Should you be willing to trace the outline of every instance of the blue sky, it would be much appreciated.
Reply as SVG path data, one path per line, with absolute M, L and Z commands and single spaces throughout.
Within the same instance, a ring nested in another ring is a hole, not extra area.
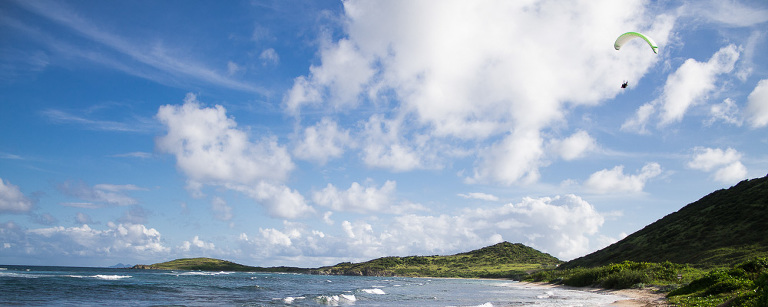
M 0 5 L 0 209 L 0 263 L 102 266 L 118 263 L 153 263 L 183 257 L 215 257 L 250 265 L 311 267 L 390 256 L 454 254 L 504 241 L 519 242 L 567 260 L 598 250 L 715 190 L 768 174 L 768 5 L 765 1 L 603 1 L 248 1 L 217 3 L 202 1 L 3 1 Z M 613 40 L 628 30 L 646 33 L 659 44 L 659 55 L 638 39 L 614 51 Z

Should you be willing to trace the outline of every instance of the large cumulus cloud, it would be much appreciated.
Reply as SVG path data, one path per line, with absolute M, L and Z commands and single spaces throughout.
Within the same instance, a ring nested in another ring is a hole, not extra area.
M 546 165 L 544 145 L 550 142 L 540 131 L 563 119 L 566 106 L 596 104 L 617 94 L 616 80 L 641 77 L 658 59 L 647 55 L 648 49 L 630 45 L 619 54 L 609 46 L 622 29 L 644 30 L 662 44 L 667 40 L 674 18 L 647 11 L 642 1 L 615 2 L 609 1 L 575 2 L 443 1 L 438 4 L 425 1 L 390 1 L 380 2 L 348 1 L 344 4 L 345 37 L 335 40 L 329 38 L 323 41 L 318 63 L 310 68 L 309 74 L 298 77 L 284 99 L 285 110 L 300 118 L 303 110 L 346 110 L 370 106 L 381 109 L 386 114 L 360 119 L 367 128 L 385 123 L 389 133 L 366 134 L 369 140 L 361 144 L 367 165 L 401 171 L 423 168 L 441 167 L 441 158 L 456 153 L 455 146 L 473 148 L 476 164 L 467 181 L 508 184 L 537 181 L 540 168 Z M 435 143 L 455 147 L 449 151 Z M 564 155 L 568 160 L 576 156 Z

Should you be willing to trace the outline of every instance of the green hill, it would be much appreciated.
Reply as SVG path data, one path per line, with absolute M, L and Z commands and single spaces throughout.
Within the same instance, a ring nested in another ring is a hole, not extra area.
M 384 257 L 361 263 L 340 263 L 334 266 L 324 267 L 310 271 L 315 274 L 376 276 L 409 276 L 432 277 L 460 277 L 509 278 L 519 276 L 528 272 L 548 267 L 553 267 L 563 262 L 554 257 L 521 244 L 513 244 L 506 241 L 495 245 L 464 253 L 447 256 L 428 256 Z
M 132 268 L 135 269 L 146 269 L 169 270 L 211 271 L 230 271 L 253 272 L 288 272 L 303 273 L 307 272 L 307 269 L 288 267 L 274 267 L 268 268 L 247 266 L 224 260 L 209 258 L 184 258 L 150 265 L 137 265 Z
M 718 190 L 674 212 L 617 242 L 603 249 L 563 264 L 560 268 L 585 267 L 592 267 L 622 262 L 626 260 L 641 262 L 659 262 L 688 263 L 705 267 L 736 264 L 760 256 L 768 256 L 768 175 L 766 177 L 743 181 L 728 189 Z

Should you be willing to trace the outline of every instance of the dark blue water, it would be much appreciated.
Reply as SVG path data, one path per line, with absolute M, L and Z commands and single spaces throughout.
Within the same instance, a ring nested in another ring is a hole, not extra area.
M 75 306 L 485 306 L 602 306 L 620 299 L 622 297 L 567 290 L 523 287 L 512 281 L 494 280 L 363 277 L 259 273 L 138 270 L 122 269 L 24 266 L 0 265 L 0 305 Z

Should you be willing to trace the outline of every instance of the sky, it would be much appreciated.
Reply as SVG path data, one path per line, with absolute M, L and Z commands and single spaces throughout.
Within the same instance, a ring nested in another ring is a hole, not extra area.
M 155 263 L 185 257 L 214 257 L 248 265 L 316 267 L 347 261 L 358 262 L 385 256 L 450 255 L 505 241 L 527 245 L 567 261 L 609 245 L 716 190 L 768 173 L 768 1 L 668 1 L 608 0 L 568 1 L 357 1 L 58 1 L 8 0 L 0 5 L 0 264 L 84 266 Z M 658 44 L 658 54 L 638 38 L 615 50 L 612 44 L 620 34 L 631 31 L 645 33 Z

